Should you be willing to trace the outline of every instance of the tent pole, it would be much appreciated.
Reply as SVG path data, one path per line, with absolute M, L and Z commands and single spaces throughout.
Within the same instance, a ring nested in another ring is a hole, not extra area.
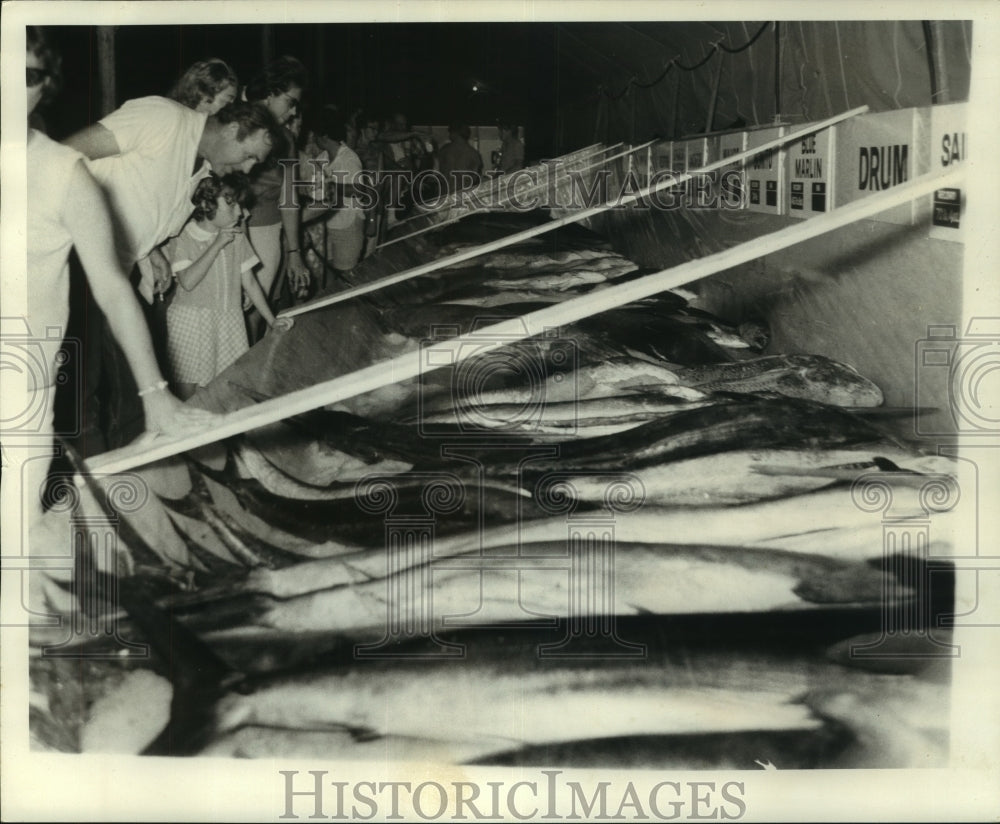
M 708 133 L 712 132 L 714 123 L 718 97 L 724 63 L 724 54 L 720 53 L 719 58 L 719 66 L 714 79 L 712 91 L 708 109 L 704 131 Z
M 116 26 L 97 26 L 97 42 L 100 88 L 100 108 L 102 117 L 109 114 L 117 108 L 116 99 L 115 46 Z
M 274 38 L 273 25 L 266 24 L 261 27 L 261 38 L 262 60 L 264 65 L 268 64 L 272 59 L 274 52 Z
M 671 139 L 677 138 L 678 107 L 681 78 L 681 72 L 675 72 L 676 77 L 677 79 L 675 85 L 672 109 L 672 121 L 670 133 Z
M 774 81 L 775 111 L 774 120 L 776 123 L 780 121 L 782 105 L 781 94 L 781 57 L 780 22 L 776 21 L 774 27 L 775 68 Z
M 313 68 L 313 76 L 318 78 L 318 92 L 317 97 L 319 101 L 324 101 L 327 99 L 325 61 L 325 26 L 321 25 L 315 27 L 315 60 Z
M 793 132 L 775 138 L 760 145 L 677 176 L 670 176 L 633 194 L 550 221 L 546 223 L 452 255 L 444 257 L 392 275 L 305 303 L 279 313 L 278 317 L 298 315 L 340 302 L 459 263 L 588 218 L 614 208 L 626 206 L 669 188 L 681 185 L 698 174 L 706 174 L 722 168 L 739 164 L 753 156 L 789 143 L 869 110 L 865 105 L 803 127 Z
M 954 166 L 930 173 L 828 212 L 713 254 L 631 281 L 590 293 L 433 344 L 312 386 L 223 415 L 209 429 L 188 435 L 159 438 L 151 443 L 127 447 L 99 455 L 87 461 L 87 472 L 107 474 L 122 472 L 236 435 L 425 374 L 515 342 L 681 286 L 830 232 L 943 188 L 960 185 L 965 176 L 965 166 Z

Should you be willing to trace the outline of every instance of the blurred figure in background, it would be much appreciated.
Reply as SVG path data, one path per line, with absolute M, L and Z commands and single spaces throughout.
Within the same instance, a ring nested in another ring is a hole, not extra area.
M 247 84 L 243 94 L 247 101 L 260 104 L 274 116 L 280 125 L 281 136 L 267 161 L 252 177 L 255 203 L 249 222 L 249 239 L 261 263 L 256 276 L 265 297 L 280 293 L 281 285 L 277 280 L 287 278 L 292 291 L 297 293 L 309 289 L 310 273 L 303 260 L 300 226 L 301 216 L 298 208 L 279 208 L 279 203 L 295 203 L 293 183 L 297 176 L 297 154 L 294 137 L 287 127 L 301 106 L 309 76 L 304 65 L 295 57 L 283 56 L 271 62 Z M 249 319 L 252 343 L 261 338 L 265 320 L 254 312 Z M 296 164 L 278 163 L 279 159 L 283 160 L 294 159 Z M 282 233 L 284 237 L 284 264 L 282 268 Z
M 365 113 L 361 113 L 357 120 L 360 125 L 357 145 L 355 149 L 362 163 L 363 168 L 368 171 L 381 171 L 381 155 L 382 147 L 378 140 L 379 130 L 379 124 L 377 118 Z
M 498 129 L 502 143 L 499 152 L 499 157 L 494 169 L 502 174 L 507 174 L 524 168 L 524 147 L 518 136 L 519 126 L 506 123 L 500 123 Z
M 479 183 L 483 168 L 483 162 L 480 153 L 468 143 L 472 132 L 469 126 L 461 123 L 449 125 L 450 141 L 439 149 L 437 155 L 439 171 L 447 183 L 449 193 L 471 188 Z
M 347 279 L 360 258 L 364 243 L 365 212 L 355 203 L 353 188 L 363 167 L 357 153 L 346 145 L 347 125 L 344 115 L 334 107 L 327 106 L 318 111 L 315 126 L 315 140 L 322 153 L 317 158 L 323 160 L 324 195 L 327 204 L 333 207 L 333 211 L 325 220 L 325 258 L 327 265 L 343 278 Z
M 235 101 L 239 85 L 235 72 L 223 60 L 214 58 L 196 62 L 185 72 L 171 91 L 169 97 L 198 112 L 208 115 L 216 114 L 221 108 Z

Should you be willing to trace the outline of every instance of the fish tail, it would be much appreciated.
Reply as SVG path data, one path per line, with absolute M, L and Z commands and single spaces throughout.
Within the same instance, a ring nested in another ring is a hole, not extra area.
M 119 603 L 159 657 L 174 690 L 170 719 L 166 727 L 143 753 L 154 755 L 187 755 L 198 751 L 214 730 L 214 701 L 207 698 L 220 696 L 246 677 L 225 663 L 193 632 L 182 624 L 171 614 L 157 606 L 153 583 L 140 576 L 119 576 L 117 580 L 117 593 Z M 105 491 L 86 470 L 82 460 L 72 447 L 63 442 L 68 460 L 76 473 L 81 477 L 108 517 L 113 514 Z M 136 546 L 155 556 L 156 552 L 132 529 Z M 120 525 L 125 526 L 128 522 L 121 518 Z

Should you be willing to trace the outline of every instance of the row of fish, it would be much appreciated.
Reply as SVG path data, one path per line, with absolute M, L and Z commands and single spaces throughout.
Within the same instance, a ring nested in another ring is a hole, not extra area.
M 369 415 L 324 409 L 233 440 L 225 467 L 190 462 L 177 467 L 178 482 L 123 518 L 119 541 L 139 574 L 122 581 L 125 597 L 108 605 L 124 638 L 152 643 L 170 683 L 144 669 L 111 680 L 80 729 L 81 748 L 164 754 L 425 759 L 451 762 L 624 764 L 622 751 L 645 752 L 635 766 L 752 768 L 759 758 L 783 767 L 940 765 L 947 686 L 917 671 L 866 672 L 843 649 L 850 635 L 878 632 L 887 611 L 934 601 L 939 612 L 952 594 L 929 570 L 956 553 L 961 522 L 949 501 L 927 491 L 950 483 L 955 463 L 893 442 L 877 425 L 881 391 L 850 367 L 818 356 L 759 356 L 767 335 L 760 326 L 740 327 L 694 309 L 680 294 L 668 294 L 499 350 L 497 354 L 425 375 Z M 531 244 L 426 279 L 426 306 L 381 304 L 386 331 L 405 345 L 460 332 L 638 274 L 635 265 L 605 249 L 560 251 Z M 929 544 L 886 543 L 885 515 L 855 483 L 890 489 L 896 531 L 912 523 Z M 90 637 L 79 641 L 90 652 L 111 642 Z

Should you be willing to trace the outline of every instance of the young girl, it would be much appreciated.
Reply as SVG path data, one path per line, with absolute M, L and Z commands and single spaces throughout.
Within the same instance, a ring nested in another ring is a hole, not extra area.
M 178 395 L 186 399 L 234 362 L 249 348 L 242 308 L 243 289 L 269 327 L 281 331 L 292 327 L 291 318 L 276 319 L 270 309 L 252 270 L 259 262 L 239 224 L 246 215 L 251 195 L 250 180 L 240 172 L 220 178 L 211 175 L 200 182 L 192 198 L 195 208 L 192 217 L 180 234 L 169 242 L 168 251 L 177 288 L 167 312 L 168 354 Z

